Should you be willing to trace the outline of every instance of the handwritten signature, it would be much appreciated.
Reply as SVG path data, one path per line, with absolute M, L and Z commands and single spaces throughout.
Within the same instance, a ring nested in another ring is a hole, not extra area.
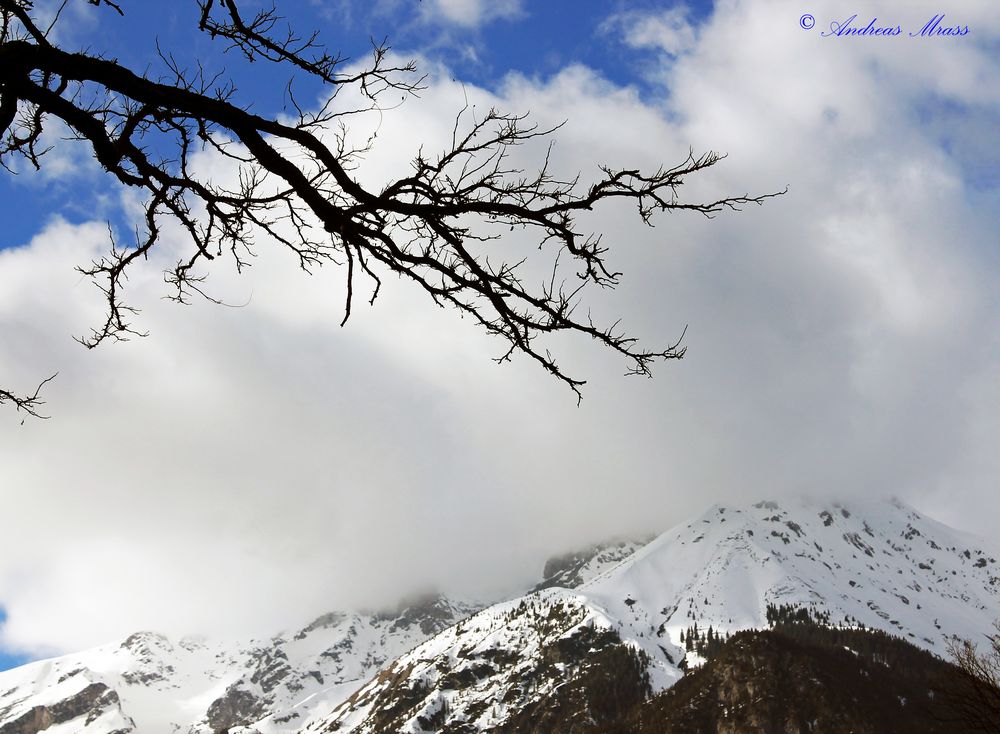
M 905 31 L 901 24 L 881 23 L 877 17 L 873 17 L 865 24 L 864 20 L 859 20 L 856 13 L 843 20 L 831 21 L 829 30 L 819 33 L 824 37 L 847 37 L 851 36 L 870 37 L 881 36 L 885 37 L 907 35 L 914 38 L 923 37 L 955 37 L 968 35 L 970 31 L 969 25 L 953 25 L 945 23 L 945 14 L 935 14 L 918 30 Z M 816 24 L 813 15 L 807 14 L 800 17 L 800 26 L 808 31 Z

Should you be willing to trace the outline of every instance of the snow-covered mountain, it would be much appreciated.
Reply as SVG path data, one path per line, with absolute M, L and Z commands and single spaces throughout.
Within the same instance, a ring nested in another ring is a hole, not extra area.
M 0 674 L 0 734 L 128 734 L 199 734 L 232 730 L 244 724 L 252 724 L 251 730 L 269 734 L 299 731 L 315 709 L 327 713 L 391 660 L 485 606 L 481 603 L 451 600 L 437 594 L 404 602 L 396 609 L 380 612 L 334 612 L 322 616 L 303 628 L 278 634 L 269 639 L 226 643 L 201 639 L 171 640 L 156 633 L 140 632 L 122 641 L 84 652 L 29 664 Z M 642 546 L 640 542 L 624 541 L 595 546 L 547 563 L 540 585 L 584 583 Z
M 430 595 L 385 613 L 330 613 L 301 629 L 238 645 L 191 639 L 172 641 L 150 632 L 133 635 L 123 642 L 0 673 L 0 734 L 201 734 L 212 732 L 279 734 L 304 731 L 497 733 L 570 726 L 610 720 L 676 682 L 704 659 L 690 648 L 695 626 L 720 638 L 745 628 L 766 628 L 775 614 L 795 614 L 831 624 L 883 630 L 940 655 L 949 636 L 978 637 L 1000 616 L 1000 547 L 932 521 L 898 502 L 831 504 L 761 502 L 747 507 L 715 507 L 648 542 L 627 542 L 598 546 L 550 560 L 541 581 L 526 595 L 487 606 Z
M 978 637 L 1000 616 L 1000 550 L 982 539 L 950 529 L 897 502 L 829 505 L 763 502 L 749 507 L 713 507 L 700 517 L 671 529 L 613 568 L 573 590 L 552 588 L 483 610 L 402 655 L 326 716 L 318 710 L 307 731 L 368 732 L 500 732 L 538 725 L 546 711 L 592 723 L 599 714 L 588 708 L 595 687 L 631 681 L 629 690 L 662 691 L 683 676 L 683 669 L 702 662 L 681 643 L 682 632 L 689 637 L 694 626 L 723 635 L 745 628 L 767 628 L 769 610 L 794 609 L 818 621 L 884 630 L 940 655 L 949 636 Z
M 680 632 L 695 622 L 721 630 L 767 627 L 767 606 L 790 605 L 812 610 L 833 624 L 845 623 L 885 630 L 933 652 L 943 653 L 943 642 L 951 636 L 974 637 L 989 629 L 1000 613 L 1000 544 L 949 528 L 896 501 L 823 505 L 802 502 L 790 503 L 761 502 L 749 507 L 712 507 L 700 517 L 671 529 L 636 553 L 630 560 L 580 588 L 589 602 L 621 622 L 629 635 L 644 640 L 652 626 L 658 642 L 679 645 Z
M 264 719 L 262 726 L 265 731 L 295 731 L 303 700 L 325 697 L 338 700 L 391 659 L 467 615 L 476 608 L 431 596 L 388 614 L 332 613 L 323 616 L 301 630 L 240 644 L 225 644 L 187 638 L 175 643 L 156 633 L 136 633 L 121 643 L 26 666 L 0 674 L 0 732 L 41 730 L 23 727 L 26 721 L 65 722 L 66 732 L 126 732 L 149 733 L 222 731 L 236 724 Z M 65 701 L 77 702 L 67 708 Z

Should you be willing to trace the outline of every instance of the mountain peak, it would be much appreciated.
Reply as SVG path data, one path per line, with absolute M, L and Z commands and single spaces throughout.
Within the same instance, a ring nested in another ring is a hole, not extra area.
M 543 725 L 545 712 L 558 712 L 559 722 L 579 722 L 581 731 L 597 730 L 620 714 L 606 705 L 623 697 L 606 692 L 664 691 L 706 662 L 698 650 L 706 638 L 723 648 L 729 638 L 740 641 L 730 652 L 738 657 L 746 640 L 763 649 L 799 649 L 776 637 L 739 635 L 740 630 L 767 629 L 773 621 L 817 620 L 848 637 L 871 641 L 870 629 L 892 634 L 921 661 L 919 647 L 942 654 L 944 640 L 954 634 L 969 637 L 989 628 L 1000 607 L 993 557 L 978 539 L 938 524 L 897 501 L 813 502 L 767 500 L 746 506 L 714 506 L 696 518 L 677 525 L 620 562 L 573 589 L 552 587 L 488 608 L 422 644 L 396 660 L 340 706 L 310 722 L 307 731 L 375 732 L 443 730 L 512 732 Z M 813 650 L 802 662 L 803 669 L 817 670 L 853 660 L 853 654 L 826 642 L 825 652 Z M 856 667 L 861 685 L 866 663 Z M 553 568 L 573 567 L 577 557 Z M 922 681 L 921 696 L 930 696 Z
M 821 612 L 835 622 L 885 629 L 928 649 L 942 651 L 944 641 L 954 634 L 967 637 L 988 628 L 1000 604 L 1000 570 L 996 564 L 997 550 L 986 547 L 984 540 L 943 526 L 896 500 L 881 500 L 819 503 L 807 500 L 763 501 L 743 507 L 714 506 L 695 519 L 677 525 L 637 552 L 633 558 L 580 589 L 617 612 L 634 618 L 636 608 L 643 608 L 656 628 L 677 645 L 681 632 L 696 621 L 726 630 L 767 627 L 767 605 L 788 604 Z

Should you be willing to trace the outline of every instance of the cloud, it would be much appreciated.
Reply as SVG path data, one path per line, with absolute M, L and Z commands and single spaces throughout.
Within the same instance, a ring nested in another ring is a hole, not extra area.
M 694 48 L 696 41 L 696 27 L 689 21 L 689 12 L 686 6 L 679 5 L 661 13 L 652 14 L 648 12 L 633 10 L 615 15 L 608 19 L 602 27 L 605 32 L 621 32 L 624 40 L 630 47 L 644 49 L 654 49 L 669 56 L 677 56 Z
M 53 420 L 18 426 L 17 415 L 0 413 L 0 497 L 7 519 L 0 541 L 0 599 L 9 616 L 1 631 L 7 647 L 49 652 L 79 648 L 147 627 L 173 632 L 270 632 L 339 605 L 385 603 L 414 585 L 435 584 L 474 592 L 514 586 L 532 577 L 545 554 L 608 534 L 663 528 L 712 502 L 740 502 L 807 491 L 827 497 L 893 493 L 957 525 L 994 535 L 998 377 L 998 261 L 990 249 L 997 216 L 979 203 L 997 195 L 976 167 L 974 151 L 996 135 L 997 99 L 978 79 L 996 77 L 998 62 L 987 50 L 998 28 L 983 4 L 964 9 L 977 35 L 930 46 L 917 40 L 825 39 L 800 28 L 797 2 L 719 3 L 679 50 L 673 36 L 647 35 L 645 54 L 662 49 L 658 92 L 645 98 L 576 65 L 544 80 L 512 76 L 492 94 L 436 73 L 421 99 L 384 115 L 376 148 L 361 168 L 370 183 L 403 171 L 423 141 L 431 151 L 450 133 L 450 118 L 465 103 L 534 113 L 541 123 L 566 121 L 552 155 L 557 170 L 594 176 L 597 162 L 652 167 L 684 158 L 690 146 L 728 151 L 729 159 L 685 186 L 685 197 L 790 189 L 768 205 L 708 221 L 671 214 L 650 230 L 624 205 L 602 208 L 580 222 L 601 230 L 625 279 L 619 292 L 594 294 L 594 316 L 622 320 L 649 344 L 670 344 L 687 325 L 688 357 L 659 368 L 653 381 L 622 378 L 620 362 L 579 340 L 554 343 L 563 363 L 590 380 L 580 408 L 570 393 L 525 361 L 495 367 L 500 345 L 393 279 L 373 309 L 360 309 L 341 330 L 342 274 L 332 269 L 303 277 L 290 257 L 264 247 L 247 276 L 237 279 L 222 266 L 210 280 L 214 293 L 243 308 L 178 307 L 161 300 L 161 272 L 182 245 L 174 238 L 128 282 L 151 337 L 87 352 L 70 340 L 100 317 L 99 293 L 71 269 L 102 251 L 105 226 L 51 221 L 24 248 L 0 251 L 0 376 L 15 387 L 60 370 L 47 395 Z M 957 116 L 967 145 L 955 147 L 940 132 Z M 670 13 L 647 15 L 648 28 L 673 27 Z M 819 24 L 837 16 L 833 2 L 812 9 Z M 917 22 L 929 6 L 907 7 L 905 22 Z M 951 112 L 927 111 L 928 98 L 946 101 Z
M 423 17 L 429 21 L 435 20 L 469 29 L 478 28 L 497 20 L 508 20 L 520 17 L 523 13 L 522 0 L 427 0 L 421 5 Z

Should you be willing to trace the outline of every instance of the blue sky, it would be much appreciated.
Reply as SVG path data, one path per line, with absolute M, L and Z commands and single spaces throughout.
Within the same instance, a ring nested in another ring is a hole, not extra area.
M 454 23 L 436 24 L 421 18 L 421 5 L 407 1 L 368 3 L 288 2 L 287 19 L 296 29 L 320 31 L 328 46 L 351 59 L 362 59 L 371 51 L 370 39 L 385 39 L 402 54 L 413 51 L 447 64 L 461 80 L 492 89 L 511 72 L 546 78 L 570 64 L 584 64 L 616 83 L 650 91 L 644 71 L 657 64 L 655 50 L 628 48 L 607 21 L 618 12 L 648 12 L 674 5 L 653 0 L 622 2 L 559 0 L 523 4 L 516 12 L 476 28 Z M 198 10 L 193 2 L 161 3 L 130 3 L 124 6 L 128 11 L 122 18 L 106 9 L 82 8 L 66 15 L 65 46 L 75 48 L 92 46 L 136 70 L 163 68 L 152 52 L 158 44 L 187 66 L 197 59 L 211 59 L 215 70 L 225 69 L 241 89 L 241 99 L 250 100 L 257 111 L 272 114 L 285 106 L 284 90 L 290 76 L 283 67 L 229 63 L 216 55 L 214 42 L 196 31 Z M 0 177 L 0 195 L 5 203 L 5 225 L 0 248 L 23 244 L 36 231 L 38 222 L 56 213 L 73 222 L 87 221 L 98 210 L 118 225 L 115 210 L 97 196 L 106 192 L 101 175 L 94 170 L 89 181 L 98 184 L 93 190 L 57 181 L 42 181 L 27 171 L 18 178 Z M 321 89 L 301 77 L 295 90 L 304 100 L 314 97 Z M 710 9 L 708 2 L 685 6 L 688 17 L 694 21 L 705 18 Z M 256 3 L 248 3 L 244 12 L 248 15 Z
M 0 670 L 5 670 L 22 664 L 30 659 L 28 656 L 23 655 L 11 654 L 0 649 Z M 6 621 L 6 613 L 2 607 L 0 607 L 0 626 Z
M 60 371 L 46 393 L 52 420 L 34 423 L 0 411 L 0 504 L 11 518 L 46 518 L 44 539 L 33 522 L 11 522 L 0 540 L 0 667 L 14 655 L 45 656 L 112 641 L 133 632 L 268 634 L 338 607 L 389 603 L 415 585 L 510 586 L 533 576 L 541 558 L 606 536 L 663 529 L 714 502 L 742 502 L 807 493 L 829 498 L 893 494 L 946 522 L 996 539 L 1000 369 L 1000 269 L 995 236 L 999 213 L 1000 18 L 989 0 L 968 0 L 948 9 L 973 31 L 953 39 L 823 39 L 818 30 L 844 12 L 836 0 L 733 0 L 712 4 L 506 0 L 313 0 L 289 3 L 296 26 L 320 29 L 329 46 L 358 59 L 372 35 L 419 59 L 430 75 L 422 97 L 384 115 L 378 144 L 357 174 L 378 181 L 403 171 L 420 145 L 438 146 L 465 100 L 560 123 L 553 163 L 569 177 L 607 162 L 651 168 L 676 163 L 691 149 L 727 152 L 725 162 L 683 190 L 690 196 L 790 190 L 765 206 L 707 221 L 671 215 L 646 228 L 627 207 L 608 206 L 584 220 L 613 248 L 613 265 L 626 274 L 621 290 L 594 298 L 594 315 L 622 319 L 650 343 L 671 343 L 687 325 L 688 356 L 645 381 L 622 379 L 621 365 L 582 342 L 553 344 L 589 383 L 582 405 L 523 360 L 497 367 L 497 344 L 392 279 L 378 303 L 339 329 L 343 273 L 332 267 L 305 278 L 280 250 L 262 244 L 255 266 L 238 278 L 223 259 L 210 274 L 211 291 L 242 309 L 164 303 L 162 271 L 185 254 L 183 240 L 169 237 L 127 284 L 149 337 L 87 351 L 72 341 L 102 316 L 96 292 L 72 270 L 106 251 L 106 221 L 127 232 L 131 204 L 93 165 L 84 146 L 59 141 L 43 174 L 0 175 L 0 379 L 20 387 Z M 151 43 L 233 73 L 246 98 L 262 113 L 281 109 L 285 71 L 223 59 L 193 28 L 193 2 L 126 2 L 126 19 L 78 0 L 60 28 L 59 43 L 100 50 L 139 70 L 153 63 Z M 940 9 L 929 0 L 873 3 L 857 11 L 917 27 Z M 209 156 L 204 170 L 226 182 L 234 174 Z M 818 27 L 799 26 L 807 9 Z

